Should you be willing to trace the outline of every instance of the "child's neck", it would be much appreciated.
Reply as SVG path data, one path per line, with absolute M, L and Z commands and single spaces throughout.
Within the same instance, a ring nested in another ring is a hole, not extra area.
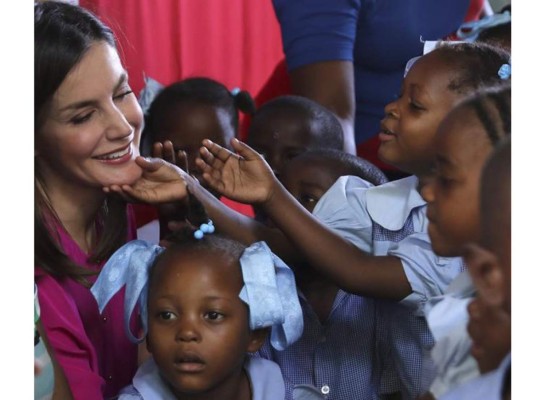
M 220 400 L 252 400 L 253 396 L 252 391 L 252 386 L 247 373 L 244 368 L 238 376 L 232 377 L 218 386 L 206 392 L 193 394 L 188 393 L 188 394 L 174 392 L 177 400 L 211 400 L 215 399 Z
M 309 304 L 318 317 L 320 322 L 324 324 L 328 319 L 336 297 L 339 290 L 340 289 L 324 277 L 320 279 L 312 279 L 314 278 L 318 278 L 318 276 L 313 275 L 308 279 L 297 279 L 297 284 Z

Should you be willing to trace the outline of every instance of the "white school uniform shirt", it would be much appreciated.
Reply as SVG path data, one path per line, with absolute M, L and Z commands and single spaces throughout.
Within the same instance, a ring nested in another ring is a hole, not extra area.
M 358 177 L 345 176 L 338 179 L 318 202 L 313 214 L 322 222 L 362 250 L 375 255 L 391 255 L 399 258 L 413 292 L 399 302 L 384 300 L 378 301 L 378 346 L 381 352 L 380 357 L 386 363 L 382 367 L 389 371 L 382 379 L 382 394 L 400 390 L 409 398 L 415 398 L 427 390 L 433 377 L 434 369 L 423 371 L 423 358 L 433 345 L 433 339 L 425 320 L 424 307 L 429 298 L 442 295 L 451 282 L 465 268 L 461 258 L 438 257 L 432 250 L 427 230 L 426 203 L 417 191 L 418 179 L 412 176 L 378 186 L 374 186 Z M 393 365 L 388 365 L 389 357 Z
M 244 367 L 249 377 L 252 386 L 253 400 L 281 400 L 285 398 L 285 387 L 283 378 L 278 365 L 271 361 L 255 357 L 247 357 Z M 132 384 L 121 391 L 118 400 L 175 400 L 176 398 L 160 375 L 158 368 L 153 359 L 149 357 L 139 368 L 134 376 Z
M 429 389 L 435 398 L 438 398 L 451 389 L 479 376 L 480 372 L 476 361 L 471 354 L 472 341 L 467 330 L 469 318 L 467 307 L 474 297 L 475 289 L 468 271 L 463 271 L 448 287 L 445 294 L 430 299 L 426 305 L 426 316 L 430 330 L 435 340 L 435 344 L 431 350 L 431 358 L 435 367 L 436 375 Z
M 462 400 L 466 399 L 471 400 L 501 400 L 507 375 L 511 366 L 511 352 L 504 359 L 496 370 L 483 374 L 474 379 L 469 381 L 463 385 L 456 388 L 450 391 L 443 396 L 438 398 L 438 400 Z

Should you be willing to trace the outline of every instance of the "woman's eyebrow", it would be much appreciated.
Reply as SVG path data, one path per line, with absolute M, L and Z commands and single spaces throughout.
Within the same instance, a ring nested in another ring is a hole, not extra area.
M 76 102 L 68 105 L 60 109 L 59 112 L 61 113 L 65 111 L 78 109 L 83 108 L 89 106 L 93 106 L 97 104 L 97 100 L 81 100 L 83 101 Z M 119 78 L 117 82 L 113 88 L 113 92 L 114 92 L 126 81 L 127 81 L 128 76 L 126 72 L 123 72 Z

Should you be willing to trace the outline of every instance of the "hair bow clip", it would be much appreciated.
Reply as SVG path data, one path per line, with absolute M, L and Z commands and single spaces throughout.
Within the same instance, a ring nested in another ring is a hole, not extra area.
M 194 237 L 198 240 L 202 239 L 204 236 L 204 234 L 210 234 L 214 233 L 215 229 L 214 225 L 212 221 L 213 220 L 208 220 L 208 222 L 206 223 L 202 223 L 199 228 L 194 233 Z
M 506 80 L 510 78 L 511 74 L 511 65 L 506 63 L 501 66 L 498 72 L 499 77 L 503 80 Z

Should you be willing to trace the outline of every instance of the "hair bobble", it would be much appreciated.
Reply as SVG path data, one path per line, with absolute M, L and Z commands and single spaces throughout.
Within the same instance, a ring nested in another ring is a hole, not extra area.
M 511 65 L 506 63 L 501 66 L 498 72 L 499 77 L 503 80 L 506 80 L 510 78 L 511 74 Z
M 208 222 L 206 223 L 202 223 L 199 228 L 193 233 L 194 237 L 198 240 L 202 239 L 206 233 L 212 234 L 215 230 L 214 224 L 213 224 L 212 220 L 208 220 Z
M 238 87 L 234 87 L 236 88 L 233 88 L 230 92 L 233 97 L 237 96 L 241 91 L 242 90 Z

